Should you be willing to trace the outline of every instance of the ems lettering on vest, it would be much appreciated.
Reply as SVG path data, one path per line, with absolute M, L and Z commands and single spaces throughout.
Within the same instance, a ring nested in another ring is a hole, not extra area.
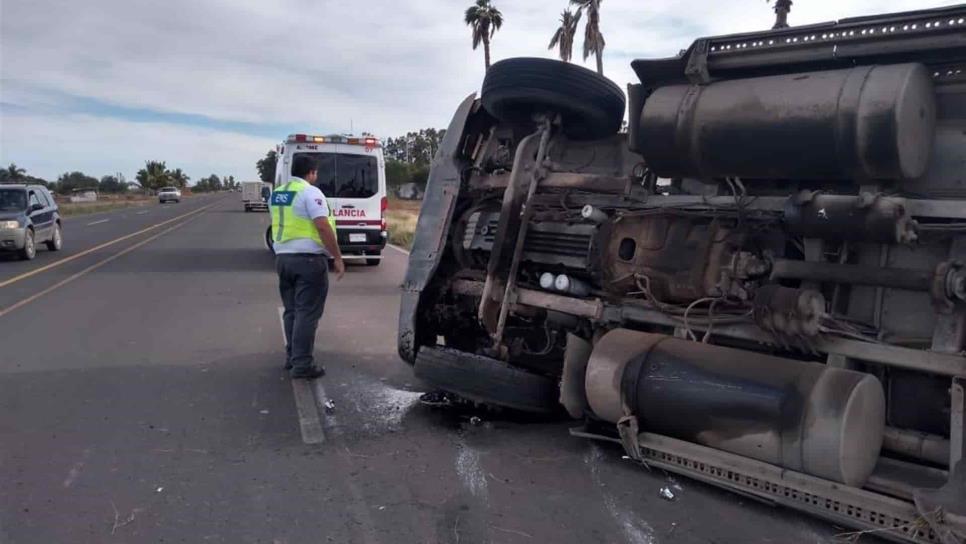
M 295 198 L 296 192 L 292 191 L 276 191 L 272 193 L 272 199 L 271 204 L 274 206 L 291 206 L 293 203 Z

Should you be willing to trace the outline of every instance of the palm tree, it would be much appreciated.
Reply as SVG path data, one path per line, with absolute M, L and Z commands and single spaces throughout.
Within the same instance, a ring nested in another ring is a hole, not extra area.
M 19 180 L 26 174 L 26 170 L 17 166 L 15 163 L 11 163 L 7 168 L 3 169 L 1 173 L 3 178 L 10 180 Z
M 562 12 L 560 19 L 560 26 L 554 34 L 549 44 L 548 49 L 552 49 L 556 46 L 559 46 L 559 56 L 562 61 L 569 62 L 572 57 L 572 50 L 575 36 L 581 15 L 579 9 L 576 14 L 568 9 Z
M 597 69 L 598 73 L 602 75 L 603 71 L 602 57 L 605 46 L 605 41 L 600 29 L 600 4 L 602 0 L 571 0 L 571 4 L 578 6 L 578 12 L 587 11 L 587 19 L 585 25 L 585 32 L 583 48 L 583 57 L 585 61 L 592 54 L 596 55 Z
M 142 188 L 150 190 L 157 190 L 169 185 L 171 181 L 171 173 L 167 168 L 165 162 L 161 161 L 146 161 L 145 167 L 137 172 L 136 179 Z
M 792 0 L 765 0 L 769 3 L 774 3 L 774 10 L 776 14 L 776 22 L 772 29 L 780 29 L 789 27 L 787 20 L 789 14 L 793 3 Z
M 169 173 L 171 179 L 174 184 L 180 188 L 185 188 L 190 180 L 190 178 L 183 172 L 181 168 L 177 168 Z
M 491 66 L 490 45 L 490 40 L 504 23 L 502 13 L 487 0 L 476 0 L 475 4 L 468 8 L 465 13 L 465 23 L 472 28 L 473 46 L 474 51 L 482 43 L 484 48 L 485 60 L 485 65 L 487 69 Z

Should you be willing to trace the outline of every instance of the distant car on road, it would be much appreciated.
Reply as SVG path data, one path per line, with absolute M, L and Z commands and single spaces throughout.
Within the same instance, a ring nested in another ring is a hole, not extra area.
M 179 189 L 175 187 L 164 187 L 158 192 L 159 202 L 163 204 L 170 201 L 173 201 L 177 203 L 180 202 L 181 197 L 181 193 Z
M 0 250 L 17 252 L 22 260 L 30 260 L 36 257 L 37 243 L 44 243 L 50 251 L 59 251 L 63 245 L 61 219 L 58 206 L 53 197 L 45 187 L 37 185 L 1 185 L 0 190 Z

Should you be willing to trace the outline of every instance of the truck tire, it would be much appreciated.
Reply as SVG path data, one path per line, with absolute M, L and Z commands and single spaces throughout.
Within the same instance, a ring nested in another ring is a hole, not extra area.
M 475 402 L 535 413 L 551 413 L 558 410 L 558 388 L 555 380 L 523 370 L 498 360 L 449 348 L 439 347 L 422 347 L 418 353 L 414 369 L 416 376 L 434 386 Z
M 481 89 L 481 98 L 484 108 L 497 119 L 508 121 L 527 119 L 534 113 L 545 112 L 561 113 L 564 132 L 569 138 L 583 140 L 603 138 L 618 133 L 624 116 L 625 106 L 624 93 L 615 83 L 593 71 L 568 63 L 547 59 L 522 57 L 507 59 L 496 63 L 488 69 Z

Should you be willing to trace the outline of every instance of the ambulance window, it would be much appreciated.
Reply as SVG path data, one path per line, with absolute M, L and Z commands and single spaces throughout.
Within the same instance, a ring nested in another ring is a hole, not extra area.
M 338 155 L 337 164 L 336 197 L 355 198 L 367 198 L 373 196 L 378 191 L 378 175 L 376 158 L 368 155 Z
M 325 153 L 304 153 L 312 157 L 316 162 L 318 169 L 318 187 L 327 197 L 348 198 L 369 198 L 378 193 L 378 165 L 376 157 L 365 155 Z M 303 154 L 299 152 L 296 157 Z

